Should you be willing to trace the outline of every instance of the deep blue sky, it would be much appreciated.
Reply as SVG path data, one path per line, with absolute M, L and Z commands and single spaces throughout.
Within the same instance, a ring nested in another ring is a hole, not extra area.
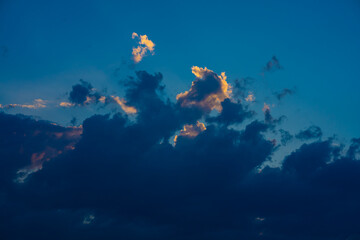
M 66 93 L 81 78 L 90 82 L 98 89 L 106 88 L 110 92 L 122 92 L 118 82 L 122 77 L 132 74 L 132 70 L 122 64 L 123 60 L 131 62 L 131 49 L 134 44 L 130 33 L 147 34 L 156 45 L 155 55 L 146 57 L 134 68 L 163 73 L 169 95 L 174 100 L 177 93 L 188 89 L 193 79 L 190 68 L 194 65 L 211 69 L 219 73 L 225 71 L 230 81 L 244 77 L 256 78 L 253 88 L 258 102 L 253 108 L 260 111 L 264 101 L 276 105 L 272 112 L 276 115 L 285 114 L 288 118 L 285 124 L 295 131 L 311 124 L 321 125 L 326 136 L 335 134 L 347 139 L 360 135 L 359 91 L 360 87 L 360 5 L 359 1 L 175 1 L 90 1 L 83 2 L 65 1 L 13 1 L 0 2 L 0 45 L 3 51 L 0 61 L 0 103 L 30 103 L 36 98 L 55 101 L 66 98 Z M 22 112 L 66 124 L 77 113 L 61 109 L 41 109 Z M 275 54 L 284 68 L 279 71 L 267 74 L 263 77 L 259 74 L 266 63 Z M 270 98 L 272 92 L 286 88 L 297 87 L 297 93 L 279 104 L 274 98 Z M 116 78 L 113 73 L 117 66 L 121 67 Z
M 0 0 L 0 240 L 38 239 L 115 240 L 236 240 L 240 239 L 279 240 L 360 240 L 360 93 L 360 4 L 359 0 L 335 1 L 124 1 L 30 1 Z M 131 52 L 138 40 L 131 39 L 133 32 L 148 36 L 155 44 L 154 55 L 148 54 L 136 65 Z M 256 96 L 255 102 L 244 101 L 250 90 Z M 233 86 L 233 94 L 229 92 L 228 83 Z

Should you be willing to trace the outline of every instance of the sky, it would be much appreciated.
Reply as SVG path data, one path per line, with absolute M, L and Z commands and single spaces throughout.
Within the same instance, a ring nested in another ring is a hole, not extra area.
M 360 2 L 356 0 L 333 1 L 85 1 L 35 1 L 1 0 L 0 5 L 0 160 L 1 164 L 0 209 L 6 210 L 0 218 L 0 234 L 6 239 L 23 239 L 26 232 L 30 239 L 66 238 L 73 239 L 306 239 L 360 239 L 358 216 L 360 212 L 360 195 L 355 191 L 360 185 L 359 170 L 360 138 L 360 93 Z

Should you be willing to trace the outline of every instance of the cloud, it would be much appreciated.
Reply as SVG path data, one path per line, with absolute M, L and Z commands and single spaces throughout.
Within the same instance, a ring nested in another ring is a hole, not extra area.
M 236 79 L 232 87 L 232 93 L 233 97 L 241 98 L 242 99 L 247 97 L 246 93 L 248 93 L 247 89 L 249 88 L 247 87 L 253 83 L 255 79 L 250 77 L 245 77 L 247 78 Z
M 97 103 L 101 97 L 99 93 L 94 89 L 90 83 L 81 79 L 80 80 L 80 84 L 77 84 L 72 87 L 72 91 L 70 92 L 69 97 L 70 104 L 66 103 L 67 102 L 60 103 L 60 106 L 67 107 L 71 106 L 71 104 L 77 105 L 80 106 L 86 105 L 92 103 Z
M 213 117 L 208 117 L 207 120 L 209 122 L 213 122 L 226 125 L 242 123 L 245 119 L 250 118 L 256 114 L 252 111 L 250 111 L 239 102 L 233 102 L 229 99 L 225 99 L 221 104 L 222 109 L 221 113 L 217 116 Z
M 92 104 L 96 104 L 101 103 L 105 105 L 111 104 L 115 104 L 121 107 L 122 110 L 127 114 L 137 114 L 137 110 L 134 106 L 129 106 L 126 101 L 118 96 L 113 95 L 109 96 L 105 96 L 94 88 L 92 86 L 90 83 L 80 79 L 80 84 L 77 84 L 72 87 L 72 91 L 70 92 L 69 97 L 70 102 L 60 102 L 59 106 L 63 107 L 68 108 L 76 106 L 84 106 Z
M 136 33 L 134 32 L 132 35 L 132 39 L 139 39 L 139 43 L 138 41 L 139 46 L 135 47 L 133 47 L 132 51 L 133 59 L 135 63 L 139 63 L 143 58 L 145 55 L 146 57 L 146 53 L 149 52 L 153 55 L 154 55 L 154 49 L 155 45 L 150 39 L 149 40 L 147 35 L 140 35 L 140 36 Z
M 174 141 L 174 143 L 175 145 L 179 137 L 188 138 L 193 138 L 197 136 L 202 132 L 206 130 L 205 124 L 198 121 L 197 121 L 196 125 L 186 124 L 180 132 L 180 134 L 175 136 Z
M 264 112 L 265 120 L 265 121 L 269 123 L 272 122 L 273 119 L 270 113 L 270 106 L 266 103 L 264 101 L 264 107 L 263 105 L 262 111 Z
M 267 72 L 273 72 L 277 70 L 279 70 L 283 68 L 280 64 L 280 63 L 276 56 L 273 56 L 271 60 L 268 61 L 266 65 L 263 69 L 262 74 L 265 74 Z
M 0 110 L 1 108 L 3 109 L 20 108 L 34 109 L 45 108 L 46 108 L 46 101 L 42 99 L 35 99 L 33 103 L 34 104 L 11 104 L 1 105 L 0 103 Z
M 135 76 L 124 88 L 125 96 L 118 99 L 138 110 L 134 120 L 121 113 L 90 116 L 82 124 L 83 128 L 65 127 L 23 116 L 0 113 L 0 212 L 0 231 L 4 239 L 65 239 L 191 239 L 325 239 L 330 240 L 356 236 L 360 228 L 359 220 L 360 184 L 359 139 L 355 137 L 347 148 L 328 139 L 305 143 L 280 160 L 280 167 L 265 167 L 259 172 L 259 167 L 270 161 L 280 148 L 269 139 L 269 134 L 284 135 L 284 141 L 288 141 L 291 134 L 273 127 L 275 119 L 271 121 L 252 119 L 252 112 L 240 102 L 227 97 L 220 101 L 222 112 L 206 115 L 211 107 L 204 109 L 196 105 L 181 106 L 181 102 L 172 102 L 165 96 L 162 73 L 150 74 L 144 71 L 137 71 Z M 195 92 L 204 96 L 192 101 L 200 102 L 209 95 L 219 93 L 220 77 L 214 73 L 207 73 L 218 82 L 214 91 L 207 91 L 209 86 L 202 88 L 195 83 L 187 98 Z M 210 77 L 198 75 L 196 81 L 208 81 Z M 176 145 L 172 145 L 170 137 L 178 133 Z M 264 104 L 264 111 L 270 111 L 269 104 Z M 107 96 L 99 102 L 110 101 Z M 242 123 L 235 126 L 229 126 L 234 123 Z M 25 176 L 24 182 L 19 181 Z
M 72 107 L 76 105 L 74 103 L 66 102 L 61 102 L 59 105 L 59 106 L 64 107 Z
M 181 93 L 176 96 L 177 102 L 183 107 L 196 107 L 203 110 L 205 112 L 209 112 L 214 109 L 215 109 L 221 112 L 222 108 L 221 104 L 225 99 L 230 98 L 231 91 L 231 87 L 226 80 L 227 78 L 224 72 L 218 75 L 211 70 L 204 68 L 200 68 L 195 66 L 191 69 L 196 78 L 192 83 L 190 90 Z
M 283 115 L 278 118 L 273 118 L 270 111 L 270 105 L 264 102 L 264 106 L 263 106 L 262 110 L 264 114 L 265 120 L 266 123 L 271 125 L 273 126 L 280 123 L 285 119 L 286 119 L 286 116 Z M 276 105 L 272 104 L 272 108 L 273 107 Z
M 68 151 L 73 149 L 74 145 L 79 139 L 82 132 L 82 127 L 72 127 L 66 128 L 55 125 L 45 121 L 40 121 L 21 115 L 11 115 L 0 112 L 0 139 L 2 139 L 2 143 L 0 148 L 1 156 L 1 163 L 5 167 L 1 173 L 8 178 L 7 181 L 11 181 L 24 182 L 30 174 L 42 169 L 44 162 L 48 161 Z
M 281 135 L 281 142 L 283 146 L 284 144 L 284 146 L 290 141 L 293 139 L 293 135 L 292 135 L 287 131 L 283 129 L 280 129 L 279 132 Z
M 85 215 L 83 222 L 83 224 L 87 225 L 92 223 L 94 221 L 95 217 L 95 216 L 91 214 L 86 216 Z
M 126 101 L 124 99 L 120 99 L 120 97 L 116 96 L 111 96 L 111 97 L 122 109 L 125 113 L 129 114 L 133 114 L 137 113 L 137 112 L 136 108 L 135 108 L 131 106 L 126 105 Z
M 349 158 L 359 159 L 360 157 L 360 138 L 354 138 L 351 140 L 351 144 L 349 148 L 347 153 Z
M 296 138 L 297 138 L 301 140 L 305 140 L 317 138 L 321 138 L 322 134 L 321 128 L 313 125 L 308 128 L 304 130 L 301 130 L 297 135 L 296 133 Z
M 291 89 L 285 88 L 279 92 L 277 92 L 274 94 L 278 100 L 280 100 L 285 97 L 285 96 L 294 94 L 296 91 L 294 88 L 293 90 Z
M 255 95 L 251 92 L 249 92 L 248 96 L 244 99 L 248 102 L 252 102 L 255 101 Z

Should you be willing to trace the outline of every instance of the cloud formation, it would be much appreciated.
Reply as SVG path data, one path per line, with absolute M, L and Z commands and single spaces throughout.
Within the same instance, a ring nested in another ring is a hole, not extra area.
M 217 116 L 212 117 L 208 117 L 205 119 L 209 122 L 213 122 L 219 124 L 225 125 L 227 126 L 233 124 L 239 124 L 243 122 L 246 119 L 250 118 L 256 114 L 252 111 L 248 110 L 240 101 L 238 102 L 234 102 L 229 99 L 225 99 L 221 104 L 222 110 Z
M 287 131 L 283 129 L 280 129 L 279 132 L 281 136 L 281 144 L 285 146 L 287 143 L 293 139 L 293 135 L 292 135 Z
M 125 113 L 129 114 L 133 114 L 137 113 L 137 112 L 136 108 L 135 108 L 131 106 L 126 105 L 126 101 L 117 96 L 111 96 L 111 97 L 122 109 Z M 105 99 L 104 100 L 105 102 Z
M 147 35 L 141 35 L 139 36 L 136 32 L 132 33 L 132 39 L 139 39 L 138 45 L 137 47 L 133 47 L 132 50 L 133 59 L 135 63 L 139 63 L 147 53 L 148 52 L 152 54 L 153 56 L 154 52 L 154 49 L 155 45 L 150 39 L 149 40 Z
M 17 182 L 24 182 L 25 180 L 30 174 L 42 169 L 44 162 L 48 161 L 70 150 L 72 150 L 75 144 L 79 139 L 82 132 L 82 127 L 70 127 L 66 128 L 44 121 L 38 121 L 22 115 L 10 115 L 0 112 L 0 133 L 1 145 L 0 150 L 3 164 L 9 172 L 4 175 L 10 178 L 6 181 L 14 180 Z
M 284 98 L 285 96 L 294 94 L 296 91 L 297 90 L 293 89 L 284 88 L 284 89 L 278 92 L 274 93 L 274 94 L 278 100 L 280 100 Z
M 273 56 L 271 60 L 268 61 L 266 65 L 263 69 L 262 74 L 263 75 L 267 72 L 273 72 L 277 70 L 279 70 L 283 68 L 280 64 L 280 63 L 276 56 Z
M 179 137 L 192 138 L 196 137 L 197 136 L 202 132 L 206 130 L 205 124 L 198 121 L 196 122 L 198 123 L 191 125 L 192 124 L 188 124 L 184 125 L 183 130 L 182 128 L 178 136 L 177 134 L 174 139 L 174 143 L 175 145 Z
M 223 110 L 221 104 L 225 99 L 230 98 L 231 90 L 231 86 L 227 82 L 225 72 L 223 72 L 219 75 L 212 71 L 206 68 L 202 68 L 195 66 L 191 69 L 196 78 L 192 83 L 190 90 L 181 93 L 176 96 L 177 102 L 183 107 L 196 107 L 203 110 L 205 112 L 209 112 L 214 109 L 220 112 Z
M 106 94 L 101 93 L 94 88 L 92 86 L 90 83 L 80 79 L 80 84 L 77 84 L 72 87 L 72 91 L 70 92 L 69 97 L 70 102 L 60 102 L 59 106 L 67 108 L 71 107 L 80 106 L 84 106 L 92 104 L 96 104 L 101 103 L 105 105 L 111 104 L 115 104 L 121 107 L 122 110 L 127 114 L 136 114 L 137 112 L 136 108 L 132 106 L 127 105 L 126 101 L 118 96 L 113 95 L 109 96 L 103 96 Z
M 94 89 L 90 83 L 81 79 L 80 80 L 80 84 L 77 84 L 72 87 L 72 90 L 69 95 L 69 99 L 70 103 L 60 103 L 60 106 L 68 107 L 72 105 L 76 105 L 80 106 L 85 105 L 92 103 L 97 103 L 101 97 L 101 95 Z
M 34 109 L 45 108 L 46 106 L 46 101 L 42 99 L 35 99 L 33 103 L 34 104 L 8 104 L 4 105 L 0 104 L 0 109 L 6 109 L 19 108 Z
M 248 102 L 252 102 L 255 101 L 255 95 L 251 92 L 249 92 L 248 96 L 244 99 Z
M 135 76 L 126 86 L 123 101 L 137 109 L 135 120 L 130 119 L 126 114 L 118 113 L 91 116 L 84 121 L 81 128 L 66 128 L 44 121 L 37 121 L 30 117 L 0 113 L 0 212 L 0 231 L 4 239 L 63 239 L 174 239 L 178 240 L 217 239 L 295 239 L 349 239 L 358 237 L 360 226 L 359 220 L 360 184 L 359 138 L 354 138 L 349 146 L 334 143 L 333 139 L 310 139 L 282 159 L 280 167 L 266 167 L 259 171 L 259 167 L 268 162 L 279 149 L 269 138 L 269 134 L 284 135 L 284 142 L 288 142 L 290 133 L 278 130 L 279 121 L 252 119 L 253 113 L 239 101 L 225 97 L 220 101 L 222 112 L 208 114 L 212 107 L 203 108 L 196 105 L 182 106 L 180 101 L 172 102 L 164 95 L 163 75 L 137 71 Z M 195 82 L 185 99 L 189 98 L 196 92 L 204 97 L 193 100 L 196 104 L 210 95 L 218 93 L 222 82 L 219 76 L 205 70 L 206 74 L 197 76 L 195 81 L 205 81 L 204 87 Z M 41 165 L 41 170 L 33 171 L 19 182 L 20 170 Z M 270 113 L 270 105 L 264 104 L 264 112 Z M 215 90 L 206 85 L 217 81 Z M 174 134 L 178 135 L 175 146 L 171 141 Z M 98 102 L 108 102 L 106 97 Z
M 322 134 L 322 131 L 320 127 L 316 126 L 313 125 L 308 128 L 304 130 L 301 130 L 297 135 L 296 133 L 296 138 L 300 139 L 301 140 L 305 140 L 317 138 L 321 138 Z

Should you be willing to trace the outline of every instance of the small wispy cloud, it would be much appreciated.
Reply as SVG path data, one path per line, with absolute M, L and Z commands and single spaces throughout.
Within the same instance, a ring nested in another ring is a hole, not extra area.
M 66 102 L 60 102 L 59 106 L 64 107 L 72 107 L 76 105 L 74 103 Z
M 301 130 L 297 135 L 296 133 L 296 138 L 300 139 L 301 140 L 307 140 L 312 139 L 321 138 L 322 134 L 322 131 L 320 127 L 313 125 L 308 128 L 304 130 Z
M 194 138 L 200 134 L 202 132 L 206 130 L 206 126 L 202 123 L 198 121 L 197 120 L 197 124 L 188 124 L 184 125 L 183 129 L 180 132 L 180 134 L 175 136 L 174 141 L 175 146 L 177 142 L 179 136 L 187 138 Z
M 244 99 L 248 102 L 252 102 L 255 101 L 255 94 L 254 96 L 253 92 L 249 92 L 248 96 Z
M 261 73 L 263 76 L 265 73 L 266 72 L 273 72 L 277 70 L 279 70 L 283 68 L 280 64 L 280 63 L 276 56 L 273 56 L 271 60 L 269 60 L 263 69 Z
M 95 217 L 95 216 L 91 214 L 86 216 L 85 216 L 83 220 L 83 224 L 86 225 L 90 224 L 94 221 Z
M 45 108 L 46 106 L 46 101 L 42 99 L 35 99 L 32 104 L 8 104 L 4 105 L 0 104 L 0 108 L 4 109 L 19 108 L 34 109 Z
M 111 97 L 121 108 L 125 113 L 130 114 L 135 114 L 137 113 L 137 109 L 135 107 L 131 106 L 129 106 L 127 105 L 125 100 L 120 98 L 119 96 L 111 96 Z
M 154 49 L 155 45 L 150 39 L 149 40 L 147 35 L 140 35 L 140 37 L 137 33 L 133 32 L 132 35 L 132 39 L 139 39 L 138 45 L 137 47 L 133 47 L 132 50 L 133 59 L 135 63 L 139 63 L 143 58 L 146 54 L 148 52 L 150 52 L 153 56 L 154 54 Z
M 275 92 L 274 94 L 277 99 L 280 100 L 286 96 L 288 95 L 292 95 L 296 92 L 296 88 L 293 89 L 285 88 L 284 89 L 278 92 Z

